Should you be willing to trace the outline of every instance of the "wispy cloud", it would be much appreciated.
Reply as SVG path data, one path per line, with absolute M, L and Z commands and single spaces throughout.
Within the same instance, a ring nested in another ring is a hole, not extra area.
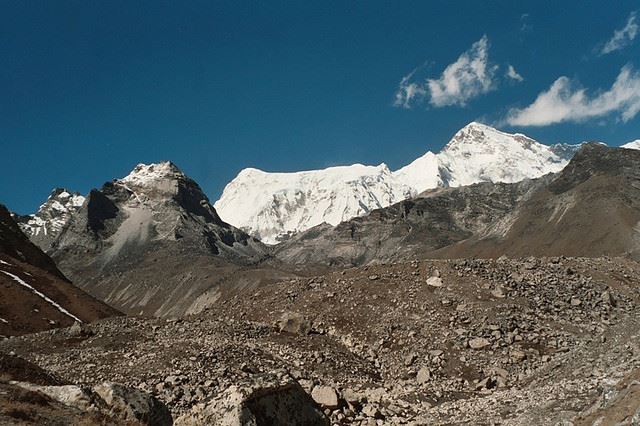
M 626 65 L 622 69 L 610 89 L 590 97 L 585 88 L 577 88 L 577 84 L 567 77 L 563 76 L 557 79 L 548 90 L 539 94 L 533 103 L 523 109 L 511 109 L 502 122 L 514 126 L 544 126 L 564 122 L 582 122 L 590 119 L 606 117 L 615 114 L 619 120 L 625 122 L 635 117 L 640 111 L 640 73 L 633 70 L 630 65 Z
M 439 78 L 416 82 L 413 78 L 416 70 L 402 78 L 395 96 L 394 106 L 408 108 L 427 99 L 432 106 L 441 107 L 455 105 L 464 106 L 470 100 L 495 88 L 494 76 L 498 67 L 490 63 L 488 58 L 489 42 L 486 35 L 473 44 L 470 49 L 461 54 L 456 61 L 447 66 Z
M 408 109 L 412 107 L 416 103 L 422 102 L 427 95 L 427 89 L 419 83 L 413 82 L 411 81 L 415 74 L 422 67 L 418 67 L 410 73 L 402 78 L 399 84 L 399 87 L 395 95 L 394 106 L 400 107 Z
M 533 30 L 533 26 L 529 23 L 529 13 L 523 13 L 520 17 L 520 31 L 524 33 L 530 32 Z
M 509 64 L 506 73 L 505 72 L 506 77 L 507 77 L 518 82 L 522 82 L 524 79 L 515 69 L 512 65 Z
M 637 21 L 637 11 L 633 11 L 629 16 L 625 26 L 621 29 L 615 30 L 613 35 L 602 47 L 599 54 L 604 55 L 622 49 L 632 43 L 640 31 L 640 27 Z

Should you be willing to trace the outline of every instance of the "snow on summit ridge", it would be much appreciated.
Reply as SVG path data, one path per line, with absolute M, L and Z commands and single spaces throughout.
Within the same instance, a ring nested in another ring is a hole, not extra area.
M 388 206 L 432 188 L 468 185 L 481 182 L 515 182 L 562 170 L 581 145 L 544 145 L 522 134 L 510 134 L 473 121 L 458 131 L 439 153 L 429 152 L 393 173 L 385 164 L 370 166 L 359 164 L 300 172 L 271 173 L 252 168 L 242 170 L 225 188 L 221 197 L 214 205 L 222 220 L 244 230 L 268 244 L 274 244 L 285 239 L 290 235 L 323 223 L 334 225 L 354 217 L 365 215 L 374 209 Z
M 172 180 L 185 178 L 184 173 L 173 163 L 169 161 L 161 161 L 163 162 L 147 164 L 139 163 L 127 176 L 117 181 L 127 184 L 131 184 L 139 186 L 146 186 L 153 185 L 155 182 L 163 180 Z
M 242 170 L 234 180 L 227 185 L 220 200 L 215 203 L 214 207 L 223 220 L 231 217 L 241 227 L 268 244 L 274 244 L 292 233 L 299 232 L 322 223 L 336 225 L 345 220 L 368 213 L 372 209 L 386 206 L 411 196 L 411 188 L 398 182 L 385 164 L 374 166 L 356 164 L 349 166 L 339 166 L 318 170 L 283 173 L 271 173 L 252 168 Z
M 31 215 L 16 217 L 16 220 L 24 233 L 35 243 L 45 250 L 48 249 L 49 244 L 62 232 L 69 222 L 73 214 L 77 212 L 82 206 L 85 200 L 85 197 L 76 192 L 72 192 L 63 188 L 55 188 L 50 194 L 46 201 L 41 205 L 36 213 Z

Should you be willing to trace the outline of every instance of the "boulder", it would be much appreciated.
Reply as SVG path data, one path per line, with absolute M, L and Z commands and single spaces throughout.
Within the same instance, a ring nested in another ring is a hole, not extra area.
M 329 421 L 320 408 L 298 383 L 292 380 L 282 382 L 272 377 L 265 377 L 253 376 L 251 382 L 229 387 L 212 400 L 205 404 L 198 404 L 189 412 L 176 420 L 175 426 L 195 426 L 206 425 L 229 426 L 247 426 L 284 424 L 295 426 L 329 426 Z
M 311 322 L 307 320 L 304 316 L 298 313 L 287 312 L 283 314 L 281 318 L 277 323 L 277 327 L 280 332 L 285 332 L 295 334 L 306 335 L 310 333 L 312 328 Z
M 31 391 L 39 392 L 62 404 L 84 411 L 98 412 L 114 420 L 116 424 L 127 423 L 133 423 L 152 426 L 170 426 L 174 423 L 172 417 L 167 407 L 161 402 L 151 395 L 139 390 L 130 388 L 114 383 L 104 383 L 92 388 L 73 385 L 51 386 L 42 386 L 24 382 L 11 382 L 16 385 Z
M 443 286 L 443 282 L 441 278 L 439 277 L 433 276 L 429 278 L 426 280 L 427 285 L 434 287 L 441 287 Z
M 334 409 L 338 408 L 339 404 L 338 396 L 335 390 L 328 386 L 315 386 L 312 391 L 311 395 L 314 401 L 320 405 L 325 408 Z
M 426 367 L 421 367 L 416 376 L 416 380 L 418 384 L 422 384 L 428 382 L 431 378 L 431 371 L 430 369 Z
M 169 426 L 173 424 L 171 415 L 167 407 L 157 399 L 151 395 L 136 389 L 129 388 L 115 383 L 104 383 L 93 388 L 94 392 L 99 395 L 109 408 L 109 415 L 125 421 L 134 421 L 149 425 L 165 426 Z
M 487 339 L 483 338 L 474 338 L 468 341 L 468 343 L 470 348 L 478 350 L 482 349 L 490 345 L 490 343 Z

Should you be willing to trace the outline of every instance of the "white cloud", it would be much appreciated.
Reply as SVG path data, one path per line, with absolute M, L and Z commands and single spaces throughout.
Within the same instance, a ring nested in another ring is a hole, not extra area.
M 508 65 L 506 76 L 511 79 L 520 82 L 522 82 L 524 79 L 515 69 L 512 65 Z
M 520 18 L 520 24 L 521 22 L 520 31 L 523 32 L 528 32 L 532 31 L 533 27 L 528 21 L 529 19 L 529 13 L 523 13 Z
M 394 105 L 400 107 L 409 108 L 414 104 L 422 101 L 428 98 L 430 104 L 435 107 L 441 107 L 453 105 L 464 106 L 470 100 L 495 88 L 494 79 L 495 73 L 498 67 L 489 63 L 488 56 L 489 43 L 486 35 L 473 44 L 470 49 L 460 55 L 455 62 L 447 66 L 440 77 L 436 79 L 427 79 L 422 82 L 411 81 L 416 70 L 403 78 L 396 93 Z
M 394 105 L 400 107 L 408 109 L 410 108 L 414 102 L 419 102 L 423 100 L 427 94 L 426 89 L 419 84 L 420 83 L 410 82 L 411 79 L 418 69 L 418 67 L 406 76 L 402 78 L 395 96 Z
M 611 53 L 611 52 L 619 50 L 625 47 L 631 43 L 639 33 L 640 28 L 637 22 L 637 12 L 633 11 L 630 15 L 624 28 L 614 31 L 612 38 L 605 43 L 600 52 L 602 55 Z
M 522 109 L 514 109 L 510 110 L 503 122 L 515 126 L 544 126 L 564 122 L 581 122 L 594 118 L 604 117 L 616 113 L 617 118 L 625 122 L 635 117 L 640 111 L 640 73 L 633 70 L 631 66 L 627 65 L 622 68 L 610 89 L 593 96 L 589 96 L 586 89 L 576 88 L 576 84 L 567 77 L 563 76 L 557 79 L 547 91 L 540 93 L 532 104 Z

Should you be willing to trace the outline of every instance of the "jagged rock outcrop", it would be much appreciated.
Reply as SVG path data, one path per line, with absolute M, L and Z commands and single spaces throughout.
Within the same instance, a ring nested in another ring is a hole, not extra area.
M 30 239 L 36 245 L 46 252 L 50 249 L 52 244 L 62 232 L 70 221 L 72 215 L 79 210 L 84 202 L 85 197 L 76 192 L 69 191 L 63 188 L 55 188 L 51 193 L 46 201 L 39 208 L 37 212 L 31 215 L 14 217 L 22 230 Z

